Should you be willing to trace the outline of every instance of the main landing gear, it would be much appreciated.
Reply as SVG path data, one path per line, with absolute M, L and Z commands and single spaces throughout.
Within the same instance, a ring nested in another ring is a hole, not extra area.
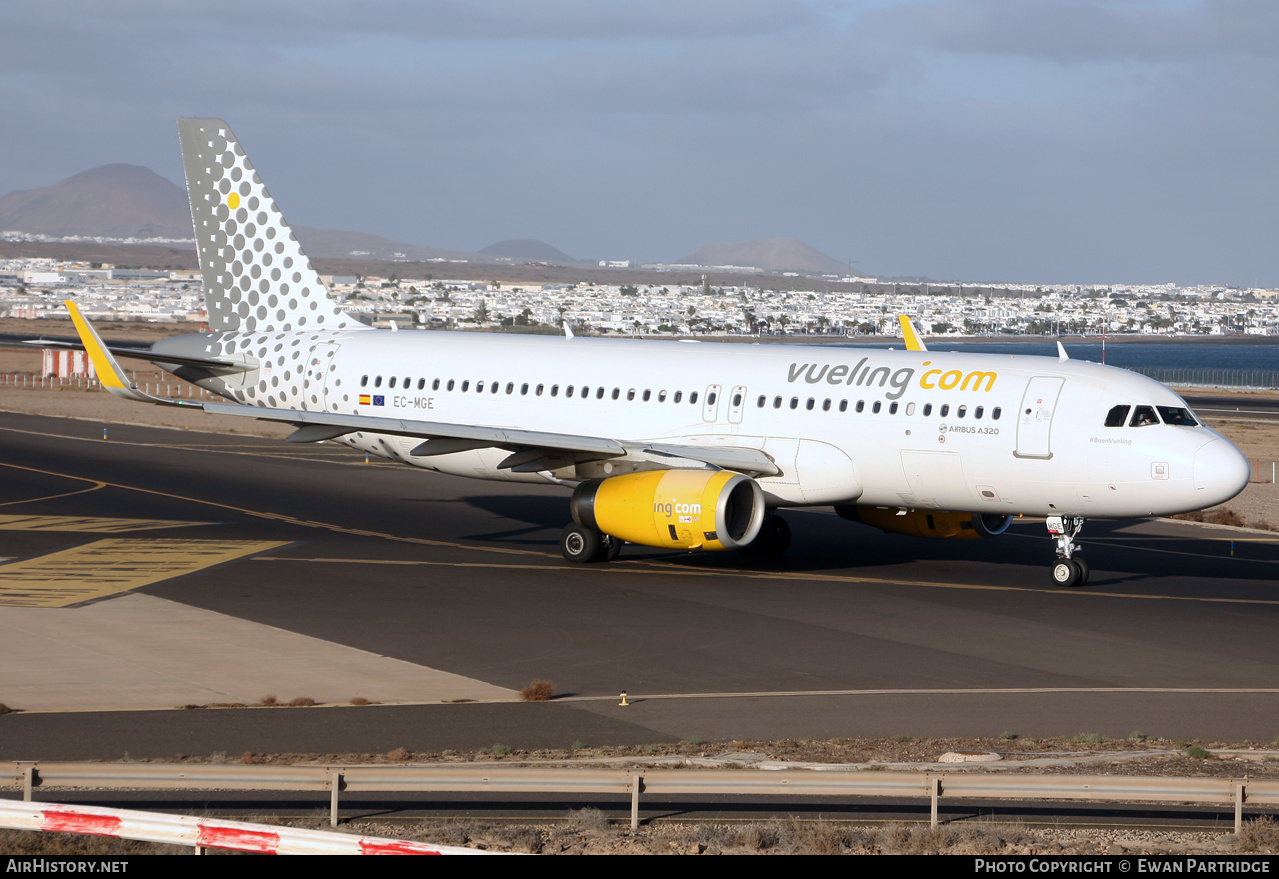
M 1070 588 L 1083 586 L 1087 582 L 1090 572 L 1088 565 L 1082 556 L 1075 555 L 1077 548 L 1074 539 L 1081 531 L 1084 521 L 1082 517 L 1049 516 L 1046 521 L 1047 528 L 1056 545 L 1057 558 L 1051 569 L 1052 582 L 1056 585 Z
M 624 541 L 593 529 L 589 529 L 570 522 L 563 530 L 560 537 L 560 547 L 563 557 L 570 562 L 579 563 L 591 563 L 610 562 L 616 559 L 620 553 Z
M 784 554 L 791 544 L 791 533 L 788 523 L 780 516 L 776 514 L 770 514 L 764 520 L 754 541 L 739 550 L 743 555 L 761 557 L 776 557 Z

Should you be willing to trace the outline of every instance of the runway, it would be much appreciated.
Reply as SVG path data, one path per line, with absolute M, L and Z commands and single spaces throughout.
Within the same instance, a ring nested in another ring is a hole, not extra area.
M 108 441 L 97 423 L 0 413 L 0 557 L 0 701 L 23 711 L 0 717 L 0 758 L 75 759 L 255 751 L 346 753 L 492 746 L 551 747 L 668 741 L 894 735 L 1126 735 L 1131 731 L 1186 740 L 1270 740 L 1279 733 L 1278 536 L 1160 521 L 1087 524 L 1081 540 L 1094 574 L 1086 589 L 1061 591 L 1048 583 L 1051 548 L 1041 522 L 1021 521 L 996 541 L 926 541 L 884 534 L 817 510 L 788 513 L 795 541 L 785 559 L 762 561 L 725 554 L 673 554 L 629 546 L 613 565 L 581 567 L 562 562 L 554 541 L 568 514 L 565 491 L 462 480 L 374 462 L 332 444 L 301 447 L 255 438 L 112 425 Z M 269 694 L 337 705 L 358 697 L 385 704 L 355 707 L 168 710 L 184 704 L 252 703 Z M 547 704 L 519 703 L 513 693 L 536 677 L 552 680 L 559 696 Z

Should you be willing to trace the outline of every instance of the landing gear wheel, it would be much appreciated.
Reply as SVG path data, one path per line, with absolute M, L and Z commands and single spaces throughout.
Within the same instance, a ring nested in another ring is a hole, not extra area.
M 789 548 L 791 541 L 791 534 L 789 526 L 786 520 L 777 515 L 770 515 L 764 521 L 757 536 L 753 542 L 740 550 L 744 555 L 763 557 L 774 557 L 782 555 Z
M 1070 559 L 1080 568 L 1080 579 L 1078 585 L 1083 586 L 1088 582 L 1090 574 L 1090 569 L 1088 564 L 1082 556 L 1075 555 Z
M 1083 571 L 1080 565 L 1073 559 L 1059 559 L 1053 565 L 1051 571 L 1052 579 L 1055 585 L 1068 588 L 1077 587 L 1083 585 Z
M 603 552 L 598 561 L 611 562 L 617 559 L 621 552 L 624 541 L 610 535 L 605 535 Z
M 574 523 L 570 523 L 563 529 L 560 539 L 560 550 L 566 560 L 576 563 L 587 563 L 599 561 L 602 554 L 608 549 L 604 544 L 604 535 L 600 532 L 582 527 Z

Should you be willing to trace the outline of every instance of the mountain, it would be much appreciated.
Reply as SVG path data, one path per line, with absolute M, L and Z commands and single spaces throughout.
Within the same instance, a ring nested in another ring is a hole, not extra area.
M 13 230 L 56 237 L 79 236 L 117 238 L 155 238 L 188 239 L 192 237 L 191 217 L 185 190 L 144 167 L 125 164 L 109 164 L 82 172 L 51 186 L 27 191 L 14 191 L 0 198 L 0 230 Z
M 480 253 L 491 256 L 536 262 L 561 263 L 572 263 L 576 260 L 552 246 L 541 241 L 533 239 L 514 239 L 497 242 L 482 249 Z
M 711 266 L 729 265 L 759 268 L 771 272 L 782 272 L 789 271 L 810 274 L 836 274 L 845 275 L 850 272 L 849 266 L 794 238 L 775 238 L 740 242 L 715 243 L 706 245 L 677 261 L 678 263 Z
M 424 261 L 433 259 L 462 260 L 476 262 L 491 262 L 478 254 L 413 245 L 370 234 L 350 231 L 300 226 L 293 226 L 293 231 L 306 253 L 313 258 L 360 258 L 380 260 L 395 260 Z

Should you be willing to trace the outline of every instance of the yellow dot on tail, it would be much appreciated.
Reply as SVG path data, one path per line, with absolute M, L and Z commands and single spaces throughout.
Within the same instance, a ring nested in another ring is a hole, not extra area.
M 238 194 L 233 192 L 228 197 L 227 202 L 229 209 L 235 210 L 240 205 L 240 198 Z

